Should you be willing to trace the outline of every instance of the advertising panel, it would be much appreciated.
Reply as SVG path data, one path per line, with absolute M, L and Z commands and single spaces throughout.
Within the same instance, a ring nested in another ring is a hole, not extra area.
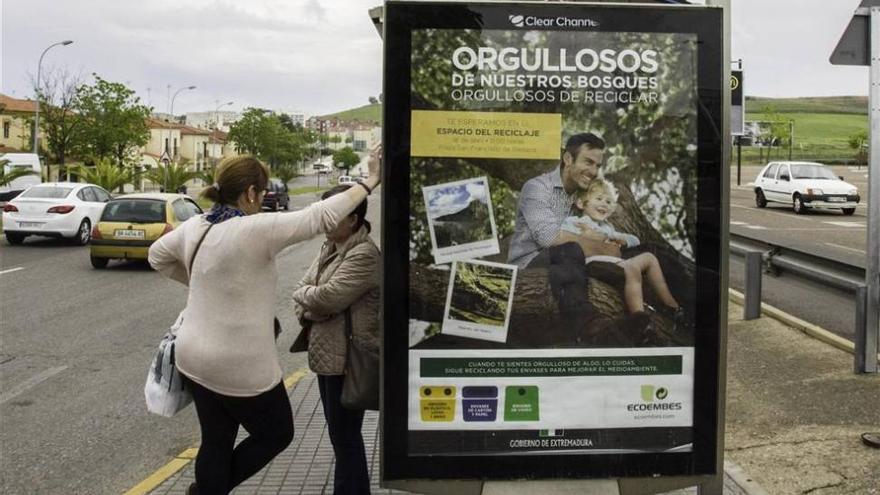
M 743 135 L 745 131 L 745 115 L 744 82 L 743 70 L 731 70 L 731 134 L 737 136 Z
M 722 72 L 720 10 L 589 4 L 509 4 L 390 2 L 386 4 L 384 246 L 385 251 L 383 465 L 385 479 L 633 476 L 707 474 L 715 470 L 715 451 L 719 325 L 721 120 Z

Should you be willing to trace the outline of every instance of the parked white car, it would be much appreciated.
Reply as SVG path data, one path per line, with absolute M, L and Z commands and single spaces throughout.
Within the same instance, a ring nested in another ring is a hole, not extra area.
M 840 209 L 846 215 L 853 215 L 860 199 L 857 187 L 844 181 L 842 177 L 837 177 L 830 168 L 819 163 L 807 162 L 770 162 L 759 173 L 754 182 L 755 201 L 757 208 L 764 208 L 769 203 L 773 202 L 791 205 L 795 213 L 804 214 L 811 208 L 819 208 Z
M 36 185 L 27 189 L 4 206 L 2 215 L 4 235 L 10 244 L 21 244 L 27 236 L 33 235 L 68 238 L 81 245 L 87 244 L 90 239 L 92 226 L 98 222 L 106 203 L 112 198 L 107 191 L 97 185 L 85 183 L 57 182 Z

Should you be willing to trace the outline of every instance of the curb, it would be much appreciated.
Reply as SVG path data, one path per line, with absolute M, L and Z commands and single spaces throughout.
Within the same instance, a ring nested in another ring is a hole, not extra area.
M 811 337 L 851 354 L 855 354 L 855 346 L 853 342 L 830 332 L 821 327 L 796 317 L 766 303 L 761 302 L 761 313 L 779 321 Z M 744 305 L 744 294 L 733 289 L 729 289 L 729 299 L 741 305 Z
M 746 495 L 769 495 L 767 491 L 765 490 L 736 464 L 731 461 L 725 460 L 724 463 L 724 472 L 740 491 Z
M 198 452 L 198 447 L 193 447 L 185 450 L 176 456 L 169 462 L 142 481 L 124 493 L 123 495 L 146 495 L 186 466 L 195 459 Z M 282 380 L 288 392 L 297 382 L 310 373 L 309 368 L 301 368 Z

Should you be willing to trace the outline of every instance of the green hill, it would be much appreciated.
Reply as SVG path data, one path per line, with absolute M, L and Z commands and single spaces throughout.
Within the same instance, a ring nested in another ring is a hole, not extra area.
M 765 107 L 772 106 L 776 112 L 785 114 L 796 113 L 839 114 L 849 114 L 868 115 L 868 100 L 867 96 L 841 96 L 837 97 L 818 97 L 784 98 L 746 97 L 746 113 L 762 113 Z
M 332 114 L 321 116 L 322 119 L 337 118 L 344 121 L 350 121 L 357 120 L 362 122 L 369 121 L 379 124 L 381 123 L 382 115 L 382 104 L 369 104 L 364 106 L 339 112 Z

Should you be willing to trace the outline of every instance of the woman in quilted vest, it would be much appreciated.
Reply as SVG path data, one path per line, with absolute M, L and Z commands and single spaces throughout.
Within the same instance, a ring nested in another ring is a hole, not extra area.
M 331 231 L 326 234 L 327 240 L 293 295 L 294 309 L 308 335 L 308 357 L 310 369 L 318 375 L 319 389 L 329 433 L 336 457 L 334 494 L 368 494 L 370 485 L 363 439 L 361 433 L 364 411 L 347 409 L 341 405 L 341 398 L 347 349 L 346 326 L 347 312 L 351 322 L 352 338 L 367 347 L 377 349 L 379 345 L 378 311 L 379 307 L 379 249 L 369 236 L 370 224 L 365 220 L 368 201 L 364 200 Z M 338 186 L 324 193 L 322 200 L 346 192 L 351 186 Z

